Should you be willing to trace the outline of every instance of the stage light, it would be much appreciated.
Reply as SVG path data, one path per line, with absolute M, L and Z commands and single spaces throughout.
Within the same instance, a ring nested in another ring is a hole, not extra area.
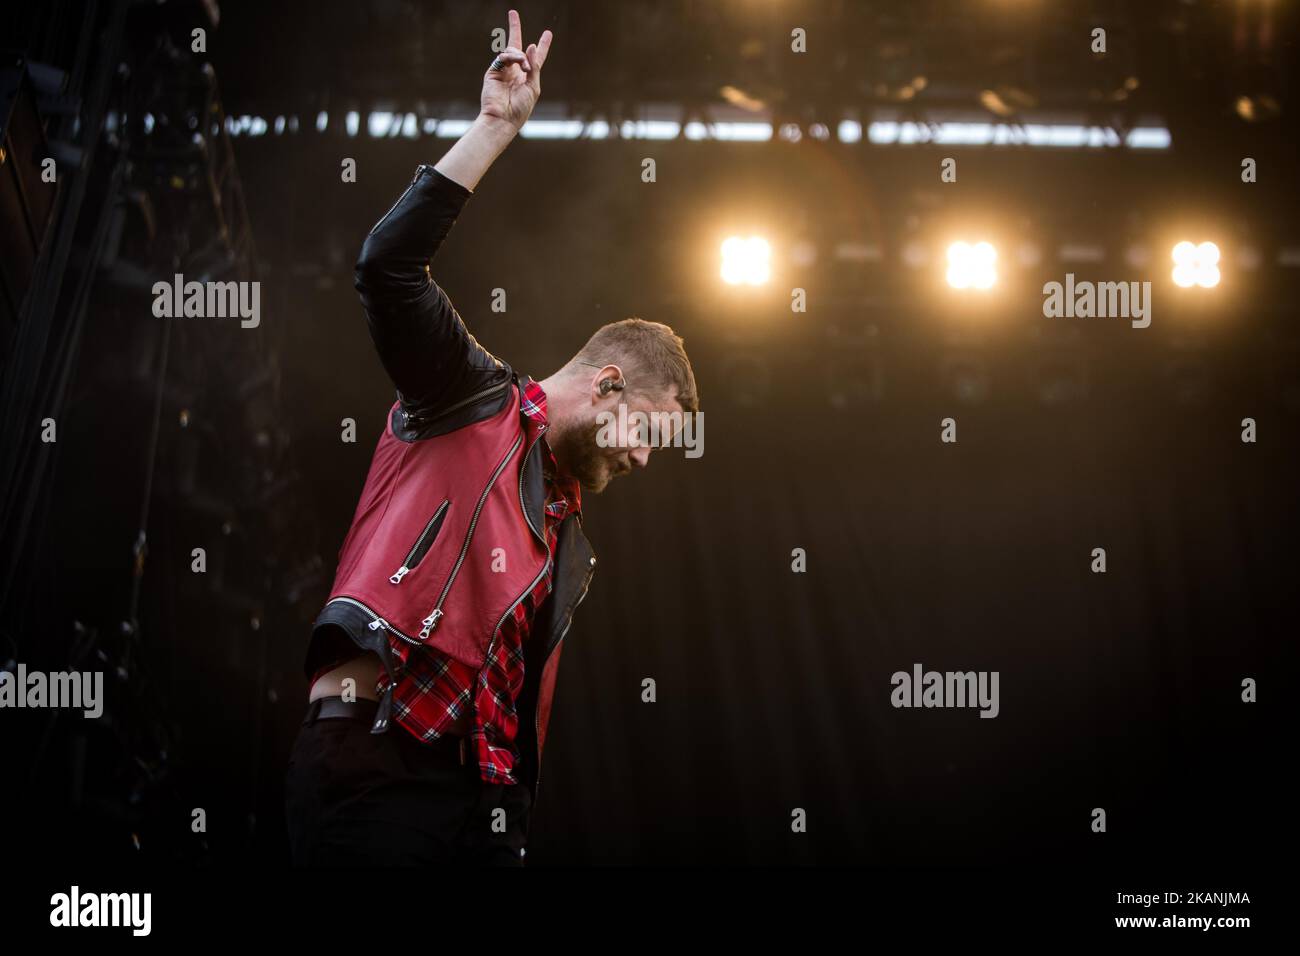
M 1034 148 L 1116 148 L 1122 146 L 1132 149 L 1169 149 L 1172 137 L 1166 127 L 1140 127 L 1132 129 L 1123 140 L 1112 130 L 1101 127 L 1070 124 L 961 122 L 949 121 L 928 122 L 880 120 L 868 124 L 867 135 L 870 142 L 880 145 L 944 144 L 951 145 L 1013 145 Z M 847 139 L 841 134 L 841 141 L 857 141 Z
M 555 120 L 529 119 L 520 130 L 520 135 L 525 138 L 544 139 L 559 139 L 563 140 L 578 139 L 582 134 L 586 125 L 582 120 Z
M 723 242 L 721 248 L 722 259 L 721 276 L 724 282 L 733 285 L 760 285 L 768 281 L 770 274 L 771 249 L 767 240 L 757 236 L 746 237 L 732 236 Z
M 473 121 L 462 119 L 443 119 L 438 122 L 435 134 L 438 138 L 447 138 L 456 139 L 467 133 Z
M 1220 273 L 1217 266 L 1220 258 L 1218 246 L 1211 242 L 1205 242 L 1195 245 L 1189 241 L 1184 240 L 1173 247 L 1172 256 L 1175 265 L 1172 271 L 1172 279 L 1179 287 L 1188 288 L 1194 285 L 1209 288 L 1216 286 L 1220 280 Z
M 673 121 L 659 120 L 628 120 L 620 123 L 620 139 L 638 139 L 669 140 L 676 139 L 682 132 L 682 128 L 679 123 Z M 703 129 L 699 138 L 707 138 L 707 128 L 703 124 L 699 124 Z M 688 139 L 695 138 L 688 129 L 686 134 Z
M 950 286 L 957 289 L 975 288 L 981 290 L 987 290 L 996 282 L 997 276 L 995 265 L 997 254 L 993 246 L 985 240 L 972 245 L 962 240 L 949 245 L 947 252 L 948 263 L 947 280 Z

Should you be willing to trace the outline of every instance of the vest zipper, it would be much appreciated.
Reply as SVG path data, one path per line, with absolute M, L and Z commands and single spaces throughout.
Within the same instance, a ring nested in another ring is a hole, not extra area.
M 420 641 L 426 641 L 443 616 L 442 607 L 466 557 L 476 525 L 489 493 L 506 466 L 523 441 L 522 433 L 516 440 L 493 472 L 479 499 L 469 525 L 461 550 L 434 608 L 427 617 L 422 620 L 422 629 L 419 635 Z
M 404 411 L 406 427 L 422 427 L 431 422 L 444 418 L 466 406 L 481 400 L 497 392 L 505 392 L 510 386 L 511 382 L 507 379 L 504 383 L 481 390 L 455 403 L 440 411 L 435 416 L 428 418 L 423 417 L 418 414 Z
M 330 604 L 338 602 L 347 603 L 363 610 L 375 619 L 366 625 L 372 630 L 377 630 L 381 628 L 387 629 L 408 642 L 419 647 L 421 643 L 390 624 L 367 605 L 353 598 L 347 597 L 337 597 L 328 602 Z
M 400 584 L 405 575 L 409 573 L 422 559 L 428 550 L 427 544 L 436 536 L 436 531 L 440 528 L 442 519 L 449 506 L 449 499 L 444 499 L 421 533 L 399 569 L 390 578 L 390 583 L 395 585 Z

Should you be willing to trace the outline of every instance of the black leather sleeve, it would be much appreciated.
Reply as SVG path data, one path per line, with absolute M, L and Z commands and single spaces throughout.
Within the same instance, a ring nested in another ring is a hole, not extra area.
M 398 397 L 405 409 L 425 419 L 510 375 L 510 369 L 477 343 L 443 290 L 433 280 L 429 266 L 471 193 L 427 164 L 419 166 L 412 181 L 391 209 L 378 221 L 365 239 L 356 265 L 355 282 L 379 358 L 398 391 Z

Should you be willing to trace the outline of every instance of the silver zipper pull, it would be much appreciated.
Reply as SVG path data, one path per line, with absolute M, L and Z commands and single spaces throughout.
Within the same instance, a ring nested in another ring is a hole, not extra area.
M 423 627 L 419 635 L 422 640 L 427 640 L 433 630 L 437 625 L 438 622 L 443 615 L 442 611 L 438 609 L 434 609 L 432 613 L 426 618 L 422 622 Z
M 378 630 L 382 628 L 389 628 L 388 622 L 381 618 L 377 618 L 368 624 L 369 629 L 374 630 Z
M 400 584 L 402 579 L 411 569 L 403 564 L 390 578 L 390 583 L 395 585 Z

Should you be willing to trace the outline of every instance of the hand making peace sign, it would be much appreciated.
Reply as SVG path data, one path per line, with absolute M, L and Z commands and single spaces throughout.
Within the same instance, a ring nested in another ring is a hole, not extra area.
M 529 44 L 526 50 L 522 50 L 522 28 L 518 12 L 512 9 L 508 11 L 509 34 L 507 47 L 494 61 L 485 74 L 481 98 L 481 115 L 506 121 L 517 129 L 521 128 L 527 120 L 540 96 L 541 86 L 541 70 L 546 60 L 552 38 L 551 30 L 545 30 L 537 43 Z

